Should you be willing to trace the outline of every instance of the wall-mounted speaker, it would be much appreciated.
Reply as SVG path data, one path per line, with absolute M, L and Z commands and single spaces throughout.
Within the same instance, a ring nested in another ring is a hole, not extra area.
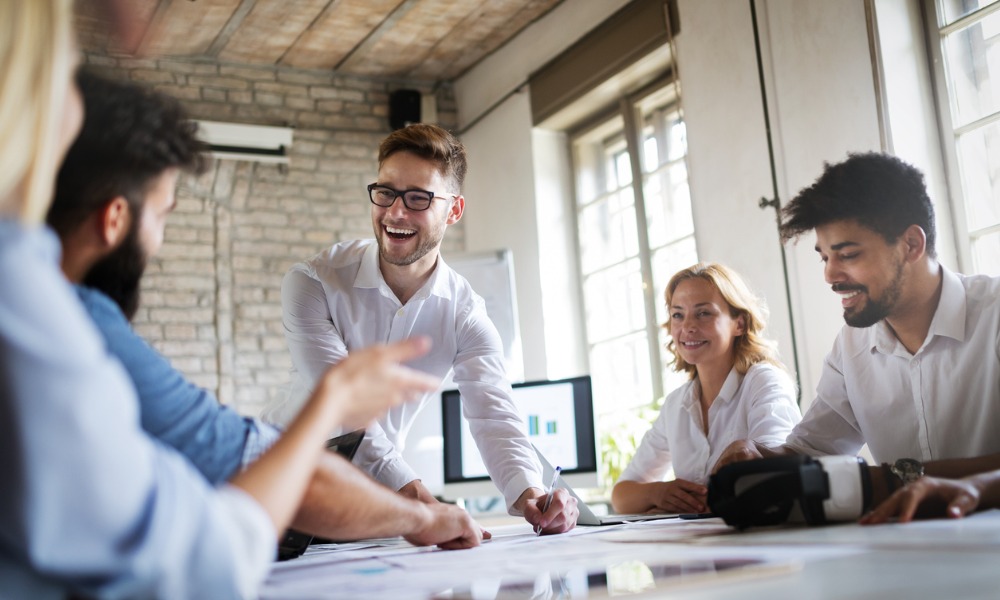
M 410 124 L 421 122 L 421 94 L 418 90 L 406 89 L 400 89 L 390 93 L 389 98 L 389 124 L 394 131 Z

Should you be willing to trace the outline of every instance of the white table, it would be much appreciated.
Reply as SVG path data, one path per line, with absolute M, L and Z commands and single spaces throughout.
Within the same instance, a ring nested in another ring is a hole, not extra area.
M 565 535 L 534 537 L 525 523 L 494 528 L 495 540 L 473 550 L 449 552 L 415 548 L 400 540 L 385 540 L 330 549 L 312 549 L 299 559 L 276 565 L 263 591 L 262 598 L 523 598 L 607 597 L 606 579 L 619 591 L 643 590 L 623 597 L 659 597 L 669 592 L 671 598 L 881 598 L 1000 598 L 1000 511 L 990 511 L 962 520 L 944 520 L 866 527 L 851 524 L 817 528 L 783 528 L 737 533 L 715 519 L 691 522 L 667 521 L 611 527 L 579 528 Z M 734 559 L 760 562 L 745 569 L 713 570 Z

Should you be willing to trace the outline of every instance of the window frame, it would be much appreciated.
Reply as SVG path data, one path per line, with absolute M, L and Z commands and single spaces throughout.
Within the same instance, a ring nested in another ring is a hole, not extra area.
M 605 125 L 610 120 L 617 118 L 622 119 L 622 133 L 625 140 L 632 172 L 631 189 L 633 194 L 638 251 L 639 271 L 642 282 L 642 293 L 645 317 L 644 331 L 647 342 L 652 402 L 665 396 L 665 350 L 656 308 L 660 293 L 655 289 L 652 265 L 653 250 L 650 246 L 645 192 L 644 187 L 646 174 L 643 170 L 641 105 L 643 100 L 669 87 L 673 88 L 672 98 L 667 106 L 669 114 L 678 114 L 684 119 L 678 82 L 673 72 L 668 72 L 633 92 L 620 94 L 615 102 L 593 112 L 575 126 L 566 130 L 567 150 L 571 158 L 572 182 L 571 194 L 573 206 L 572 214 L 573 238 L 576 247 L 575 264 L 577 275 L 577 293 L 582 309 L 582 324 L 586 346 L 585 358 L 588 372 L 592 372 L 591 357 L 595 344 L 586 322 L 587 302 L 584 283 L 585 277 L 581 256 L 580 205 L 577 186 L 577 164 L 573 145 L 581 138 Z M 687 155 L 687 151 L 679 160 L 686 165 Z M 645 398 L 635 406 L 647 404 Z
M 952 115 L 950 80 L 947 72 L 943 47 L 945 36 L 1000 11 L 1000 1 L 994 2 L 964 15 L 943 26 L 944 8 L 941 0 L 922 0 L 925 37 L 930 64 L 931 83 L 934 97 L 947 188 L 950 199 L 948 203 L 951 214 L 959 269 L 966 273 L 978 273 L 972 251 L 974 239 L 1000 230 L 1000 223 L 973 231 L 969 228 L 967 203 L 958 153 L 959 135 L 1000 122 L 1000 111 L 980 118 L 960 128 L 956 128 Z

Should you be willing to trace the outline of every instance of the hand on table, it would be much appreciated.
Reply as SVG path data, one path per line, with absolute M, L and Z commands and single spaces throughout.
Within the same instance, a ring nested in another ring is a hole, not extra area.
M 863 524 L 874 524 L 885 523 L 894 517 L 899 522 L 911 521 L 919 509 L 924 516 L 946 516 L 954 518 L 960 518 L 976 510 L 980 501 L 980 491 L 977 486 L 966 480 L 947 479 L 931 477 L 923 477 L 899 489 L 873 510 L 858 521 Z
M 546 510 L 542 511 L 550 495 L 533 488 L 528 488 L 514 505 L 521 510 L 526 521 L 537 530 L 540 526 L 542 534 L 554 534 L 566 532 L 574 528 L 579 516 L 579 511 L 576 498 L 569 494 L 565 489 L 557 488 L 551 492 L 552 498 Z

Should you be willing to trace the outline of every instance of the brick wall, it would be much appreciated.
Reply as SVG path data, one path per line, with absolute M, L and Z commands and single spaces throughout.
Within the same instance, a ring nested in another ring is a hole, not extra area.
M 140 60 L 89 54 L 86 62 L 107 74 L 146 84 L 180 99 L 195 119 L 294 127 L 294 139 L 288 167 L 239 161 L 215 160 L 205 176 L 182 179 L 177 190 L 178 206 L 168 222 L 163 250 L 150 264 L 143 286 L 143 302 L 135 322 L 137 331 L 166 355 L 179 370 L 244 414 L 257 415 L 267 401 L 285 396 L 291 363 L 283 335 L 280 302 L 280 281 L 291 265 L 338 241 L 372 237 L 369 204 L 364 186 L 376 177 L 378 143 L 390 132 L 387 114 L 388 92 L 401 87 L 433 92 L 427 83 L 339 76 L 330 72 L 176 60 Z M 439 125 L 453 129 L 457 117 L 450 87 L 436 89 Z M 444 249 L 460 251 L 465 243 L 461 223 L 448 229 Z

